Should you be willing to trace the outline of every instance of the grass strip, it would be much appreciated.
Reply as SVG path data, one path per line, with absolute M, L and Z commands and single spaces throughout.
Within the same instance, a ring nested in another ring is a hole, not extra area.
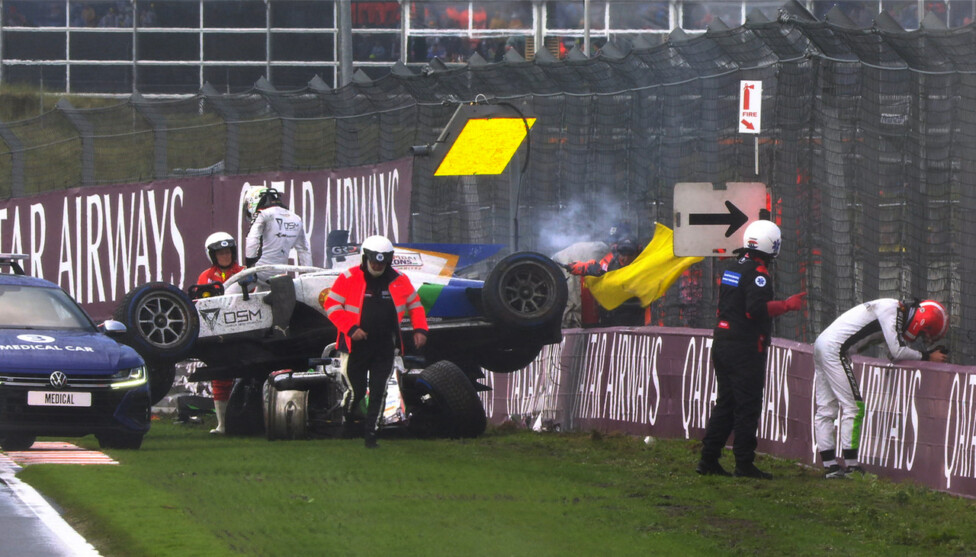
M 206 434 L 210 425 L 184 426 L 157 422 L 139 451 L 111 451 L 121 467 L 38 465 L 27 467 L 19 477 L 62 505 L 68 520 L 107 556 L 176 555 L 475 555 L 773 555 L 950 555 L 975 551 L 974 503 L 914 485 L 889 482 L 873 476 L 842 481 L 824 481 L 819 472 L 786 460 L 761 457 L 759 464 L 777 476 L 771 481 L 696 476 L 694 469 L 699 445 L 694 441 L 660 440 L 650 446 L 631 436 L 590 434 L 543 434 L 499 428 L 474 441 L 383 439 L 379 450 L 365 450 L 361 440 L 319 440 L 271 443 L 261 438 L 216 438 Z M 94 439 L 85 438 L 80 444 L 94 446 Z

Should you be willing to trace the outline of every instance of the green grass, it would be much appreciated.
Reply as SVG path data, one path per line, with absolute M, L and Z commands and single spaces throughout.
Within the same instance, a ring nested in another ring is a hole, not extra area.
M 379 450 L 367 451 L 360 440 L 267 441 L 262 438 L 212 438 L 206 426 L 182 426 L 157 421 L 140 451 L 111 451 L 122 466 L 33 465 L 23 470 L 19 477 L 59 503 L 67 519 L 106 556 L 141 555 L 533 555 L 886 555 L 952 555 L 976 552 L 975 503 L 909 484 L 897 484 L 872 476 L 844 481 L 823 481 L 818 472 L 789 461 L 761 457 L 759 464 L 777 475 L 773 481 L 699 477 L 693 472 L 699 446 L 693 441 L 661 440 L 649 447 L 634 437 L 592 434 L 543 434 L 499 428 L 474 441 L 383 439 Z M 80 444 L 94 447 L 94 439 L 84 438 Z

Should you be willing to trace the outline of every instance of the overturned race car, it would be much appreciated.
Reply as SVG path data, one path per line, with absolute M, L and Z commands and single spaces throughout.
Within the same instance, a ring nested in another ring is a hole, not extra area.
M 421 437 L 476 437 L 485 430 L 487 419 L 474 385 L 456 365 L 444 359 L 424 368 L 421 359 L 397 356 L 384 393 L 379 394 L 384 398 L 376 430 L 381 434 L 408 434 Z M 285 370 L 273 371 L 263 386 L 263 430 L 269 440 L 315 437 L 360 436 L 362 423 L 346 424 L 344 407 L 353 394 L 342 370 L 342 357 L 331 345 L 326 348 L 327 357 L 310 360 L 313 368 L 303 372 Z M 257 430 L 252 418 L 250 427 Z M 369 400 L 363 400 L 363 410 Z
M 255 384 L 263 384 L 274 370 L 309 370 L 309 360 L 330 358 L 325 348 L 336 339 L 336 331 L 321 305 L 335 279 L 346 268 L 360 263 L 359 246 L 329 237 L 330 268 L 277 265 L 250 268 L 229 278 L 225 285 L 192 286 L 186 293 L 173 285 L 157 281 L 141 285 L 126 294 L 113 316 L 128 327 L 124 341 L 138 351 L 148 365 L 153 404 L 165 397 L 173 382 L 176 363 L 190 358 L 204 363 L 193 372 L 190 380 L 239 379 L 239 385 L 250 385 L 250 395 L 231 394 L 231 405 L 252 407 L 248 420 L 260 419 L 254 412 Z M 473 259 L 471 253 L 485 253 L 486 246 L 468 246 L 464 254 L 455 246 L 443 250 L 407 245 L 396 246 L 393 266 L 408 277 L 421 298 L 427 315 L 429 334 L 422 356 L 411 354 L 412 345 L 405 346 L 407 366 L 401 362 L 404 400 L 412 403 L 424 395 L 426 415 L 438 414 L 431 406 L 446 397 L 425 392 L 415 397 L 414 379 L 432 367 L 452 370 L 435 374 L 465 377 L 473 391 L 488 389 L 477 381 L 484 377 L 482 369 L 505 374 L 523 368 L 534 360 L 543 346 L 561 341 L 561 319 L 568 295 L 563 272 L 550 258 L 536 252 L 516 252 L 501 259 L 488 273 L 485 281 L 457 278 L 453 272 Z M 248 292 L 257 272 L 274 271 L 269 290 Z M 474 436 L 484 431 L 483 421 L 480 427 L 442 428 L 438 432 L 452 436 Z M 403 323 L 404 332 L 411 330 L 408 322 Z

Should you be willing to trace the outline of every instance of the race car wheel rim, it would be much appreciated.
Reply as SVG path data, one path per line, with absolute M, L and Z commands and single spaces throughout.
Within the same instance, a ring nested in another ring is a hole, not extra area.
M 540 315 L 546 312 L 552 304 L 555 297 L 553 293 L 555 285 L 550 274 L 542 267 L 535 265 L 521 265 L 511 271 L 502 287 L 502 297 L 505 303 L 518 314 L 528 317 Z
M 140 333 L 148 343 L 156 347 L 165 348 L 178 343 L 187 336 L 189 328 L 189 316 L 178 298 L 168 294 L 163 293 L 150 296 L 145 299 L 138 309 L 136 322 Z

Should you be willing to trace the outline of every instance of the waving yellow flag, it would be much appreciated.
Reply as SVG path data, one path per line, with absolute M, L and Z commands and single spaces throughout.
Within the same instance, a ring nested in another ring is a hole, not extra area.
M 673 247 L 673 230 L 657 222 L 655 232 L 651 242 L 630 265 L 607 273 L 599 277 L 585 277 L 585 284 L 599 304 L 610 311 L 632 297 L 639 297 L 644 308 L 663 295 L 688 267 L 702 260 L 702 257 L 675 257 Z

